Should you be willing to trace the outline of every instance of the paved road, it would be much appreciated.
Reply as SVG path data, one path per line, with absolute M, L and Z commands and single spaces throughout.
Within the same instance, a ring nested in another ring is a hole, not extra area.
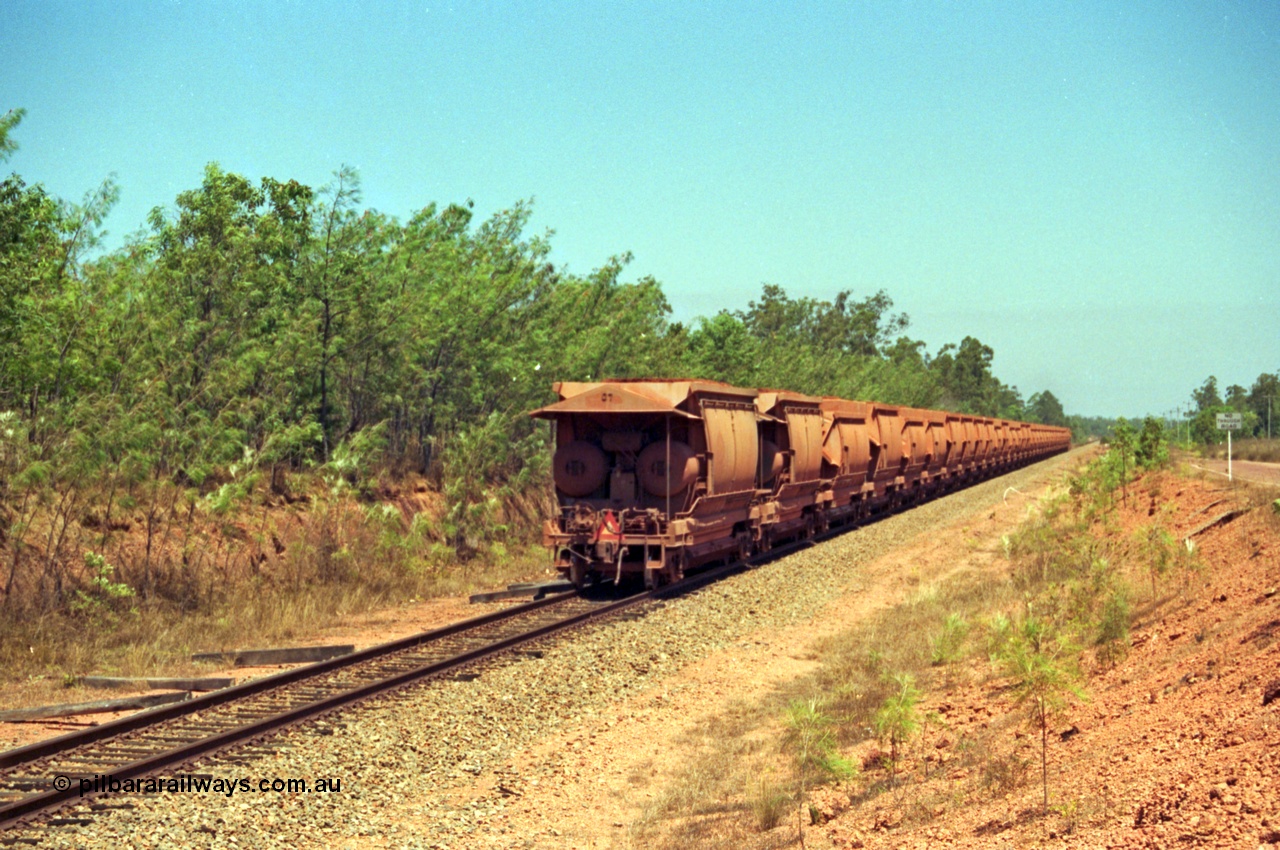
M 1251 461 L 1233 460 L 1232 465 L 1233 478 L 1273 486 L 1280 486 L 1280 464 Z M 1221 475 L 1225 477 L 1227 473 L 1227 460 L 1209 459 L 1202 458 L 1191 462 L 1192 467 Z

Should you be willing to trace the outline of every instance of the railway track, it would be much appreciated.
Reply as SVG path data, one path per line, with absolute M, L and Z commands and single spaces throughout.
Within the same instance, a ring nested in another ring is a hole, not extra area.
M 45 819 L 69 802 L 88 802 L 96 810 L 119 807 L 90 802 L 95 793 L 81 794 L 81 781 L 104 775 L 123 780 L 161 775 L 208 755 L 261 740 L 291 726 L 320 717 L 357 702 L 427 679 L 460 673 L 461 668 L 535 640 L 699 586 L 726 572 L 727 567 L 660 590 L 607 601 L 567 593 L 495 612 L 331 660 L 288 671 L 179 703 L 136 714 L 110 723 L 0 753 L 0 830 Z M 81 819 L 53 819 L 51 823 L 80 823 Z
M 73 802 L 88 803 L 91 811 L 131 807 L 130 803 L 115 804 L 93 800 L 103 792 L 82 793 L 80 781 L 105 776 L 123 780 L 165 775 L 203 757 L 235 748 L 251 748 L 288 727 L 317 719 L 363 700 L 434 677 L 464 674 L 462 668 L 536 640 L 598 620 L 639 609 L 649 602 L 690 592 L 735 571 L 766 563 L 909 507 L 905 505 L 867 517 L 862 517 L 810 537 L 783 543 L 748 560 L 700 572 L 678 583 L 613 601 L 570 592 L 501 610 L 413 636 L 134 715 L 99 726 L 0 753 L 0 833 L 12 827 L 38 822 L 60 825 L 87 823 L 86 817 L 56 818 L 53 813 Z M 0 836 L 0 846 L 14 843 Z

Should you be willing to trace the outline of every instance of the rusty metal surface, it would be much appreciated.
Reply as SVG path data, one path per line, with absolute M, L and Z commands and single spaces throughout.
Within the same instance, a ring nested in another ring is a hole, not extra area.
M 614 380 L 555 384 L 560 400 L 532 413 L 553 421 L 557 448 L 553 464 L 561 515 L 547 522 L 543 542 L 553 548 L 557 566 L 577 583 L 643 572 L 647 584 L 657 571 L 673 581 L 688 568 L 729 556 L 741 557 L 754 540 L 761 546 L 835 522 L 858 521 L 905 505 L 1068 446 L 1068 431 L 984 417 L 884 404 L 814 397 L 788 391 L 746 389 L 708 381 Z
M 760 469 L 759 474 L 760 484 L 765 487 L 771 486 L 783 471 L 785 467 L 785 455 L 775 442 L 763 437 L 760 442 Z
M 972 443 L 963 417 L 949 413 L 946 418 L 946 426 L 951 446 L 948 461 L 949 465 L 962 465 L 968 462 L 971 453 Z
M 787 448 L 790 452 L 790 483 L 815 481 L 821 478 L 823 438 L 823 417 L 820 398 L 794 393 L 778 392 L 772 407 L 763 409 L 785 422 Z
M 859 483 L 865 478 L 871 458 L 872 439 L 870 429 L 870 404 L 829 397 L 824 397 L 821 402 L 824 425 L 824 437 L 823 452 L 824 458 L 834 469 L 837 475 L 847 476 L 860 473 Z
M 903 436 L 903 421 L 898 408 L 875 405 L 873 409 L 874 427 L 872 432 L 879 449 L 878 463 L 875 472 L 877 479 L 886 474 L 891 477 L 898 474 L 904 457 Z
M 531 412 L 530 417 L 552 419 L 559 415 L 577 413 L 597 415 L 604 414 L 615 414 L 630 415 L 647 413 L 691 416 L 686 412 L 679 409 L 671 399 L 647 392 L 638 385 L 626 386 L 611 384 L 583 385 L 582 391 L 564 397 L 562 401 Z
M 820 409 L 815 403 L 812 407 L 802 407 L 798 405 L 789 405 L 785 407 L 787 423 L 793 453 L 792 464 L 792 479 L 794 483 L 818 480 L 821 476 L 822 452 L 822 417 Z
M 663 497 L 672 496 L 683 492 L 695 482 L 699 468 L 699 462 L 692 448 L 682 441 L 672 441 L 669 450 L 670 462 L 668 466 L 668 449 L 665 442 L 653 442 L 640 452 L 637 462 L 637 469 L 642 486 L 650 495 Z
M 562 400 L 534 411 L 530 415 L 539 418 L 554 418 L 557 414 L 570 413 L 604 414 L 609 413 L 670 413 L 696 418 L 696 412 L 687 408 L 689 401 L 698 396 L 711 395 L 753 401 L 757 391 L 713 381 L 691 380 L 664 381 L 619 379 L 601 382 L 558 382 L 552 387 Z
M 597 446 L 581 441 L 573 441 L 558 447 L 553 457 L 553 477 L 556 486 L 568 495 L 576 497 L 588 496 L 603 484 L 608 474 L 607 461 L 604 452 Z
M 701 409 L 710 457 L 708 461 L 707 488 L 710 496 L 754 489 L 758 462 L 758 439 L 755 409 L 704 399 Z
M 759 425 L 761 435 L 760 482 L 762 486 L 773 489 L 779 498 L 811 500 L 823 480 L 823 415 L 820 398 L 787 391 L 764 390 L 757 396 L 756 407 L 760 414 Z
M 923 464 L 931 446 L 926 433 L 926 422 L 924 413 L 921 409 L 903 407 L 898 409 L 903 421 L 903 455 L 908 470 L 915 470 Z
M 838 426 L 839 438 L 843 455 L 842 460 L 843 469 L 847 473 L 855 474 L 859 471 L 867 469 L 870 465 L 872 444 L 870 426 L 866 421 L 859 422 L 839 421 Z

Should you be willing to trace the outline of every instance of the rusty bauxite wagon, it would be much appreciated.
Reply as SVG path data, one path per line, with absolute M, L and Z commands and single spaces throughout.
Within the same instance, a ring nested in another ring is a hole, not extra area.
M 680 579 L 685 571 L 714 561 L 740 559 L 771 548 L 776 540 L 809 537 L 835 523 L 848 523 L 916 502 L 1067 449 L 1070 435 L 1066 429 L 908 407 L 815 397 L 783 390 L 757 390 L 698 380 L 616 380 L 553 385 L 560 400 L 530 414 L 553 422 L 556 450 L 552 461 L 558 513 L 544 523 L 544 539 L 560 569 L 577 585 L 641 575 L 649 587 Z
M 530 414 L 554 421 L 557 448 L 552 464 L 560 515 L 544 523 L 544 541 L 553 551 L 557 565 L 579 586 L 600 577 L 617 580 L 629 574 L 643 574 L 648 586 L 680 579 L 685 569 L 727 556 L 748 556 L 756 540 L 752 520 L 761 458 L 755 391 L 709 381 L 614 381 L 595 383 L 560 383 L 553 386 L 562 400 Z

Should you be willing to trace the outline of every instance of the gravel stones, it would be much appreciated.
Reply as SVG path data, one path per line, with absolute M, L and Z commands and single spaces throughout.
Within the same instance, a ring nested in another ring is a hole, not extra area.
M 574 741 L 567 740 L 556 756 L 525 768 L 510 767 L 522 751 L 569 728 L 590 730 L 588 735 L 608 735 L 614 721 L 608 707 L 688 664 L 757 630 L 804 622 L 858 581 L 860 566 L 909 540 L 997 503 L 1003 492 L 1044 474 L 1044 465 L 1063 462 L 1057 458 L 899 514 L 648 609 L 643 617 L 611 620 L 538 642 L 535 653 L 512 654 L 472 666 L 475 680 L 439 679 L 386 696 L 274 738 L 275 752 L 252 758 L 237 753 L 195 764 L 190 772 L 257 782 L 272 779 L 338 780 L 341 791 L 325 793 L 237 791 L 229 796 L 207 793 L 101 798 L 99 803 L 133 803 L 132 809 L 95 814 L 89 825 L 39 828 L 4 836 L 38 838 L 44 846 L 85 848 L 152 847 L 257 848 L 371 846 L 422 848 L 521 847 L 527 837 L 510 833 L 503 822 L 528 788 L 553 786 L 591 770 L 574 757 Z M 80 805 L 62 815 L 73 818 L 88 808 Z M 655 699 L 679 699 L 678 688 Z

